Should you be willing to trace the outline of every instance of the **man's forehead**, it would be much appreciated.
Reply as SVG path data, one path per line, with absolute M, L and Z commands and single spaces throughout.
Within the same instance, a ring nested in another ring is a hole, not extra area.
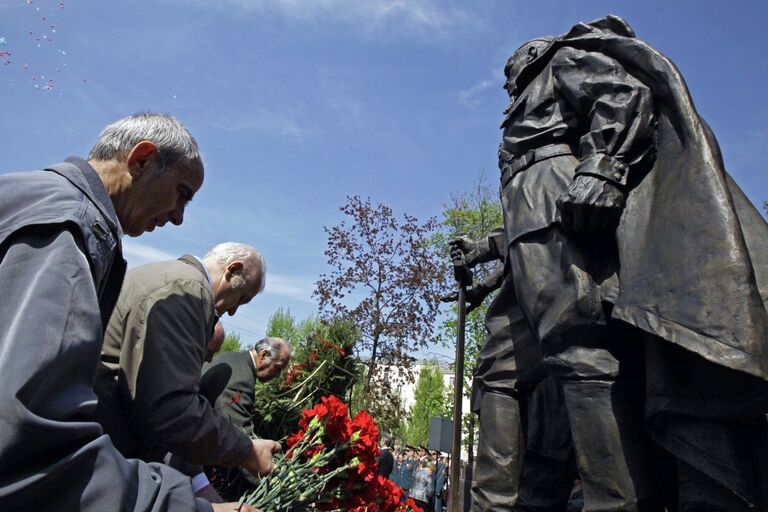
M 200 189 L 204 180 L 204 169 L 202 163 L 195 161 L 191 162 L 187 161 L 176 165 L 174 169 L 177 176 L 178 181 L 190 187 L 193 193 Z

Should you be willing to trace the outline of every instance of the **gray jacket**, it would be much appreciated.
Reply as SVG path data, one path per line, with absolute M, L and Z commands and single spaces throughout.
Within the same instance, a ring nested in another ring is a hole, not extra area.
M 32 509 L 101 511 L 105 510 L 168 511 L 211 510 L 209 503 L 194 498 L 189 478 L 167 467 L 122 458 L 109 439 L 91 418 L 97 400 L 92 388 L 98 362 L 104 325 L 112 310 L 126 267 L 121 255 L 119 223 L 106 190 L 93 169 L 81 159 L 70 159 L 47 170 L 0 175 L 0 300 L 0 501 L 4 510 Z

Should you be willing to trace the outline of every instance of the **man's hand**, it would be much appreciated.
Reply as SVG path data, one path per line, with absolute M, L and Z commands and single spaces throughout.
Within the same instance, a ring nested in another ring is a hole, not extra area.
M 242 467 L 255 476 L 264 476 L 268 474 L 272 471 L 272 457 L 273 453 L 281 450 L 280 444 L 272 440 L 260 439 L 252 441 L 251 451 L 241 465 Z
M 469 314 L 481 304 L 486 296 L 478 287 L 474 287 L 472 288 L 468 288 L 465 293 L 466 303 L 466 313 Z M 455 291 L 440 297 L 441 302 L 454 302 L 458 301 L 458 292 Z
M 568 192 L 558 198 L 557 203 L 561 213 L 562 223 L 566 229 L 574 232 L 591 233 L 613 229 L 617 226 L 625 204 L 625 197 L 622 190 L 610 182 L 594 176 L 586 175 L 580 175 L 575 177 L 569 188 Z
M 450 253 L 452 260 L 460 259 L 462 255 L 468 267 L 473 267 L 478 263 L 479 255 L 479 245 L 477 242 L 466 236 L 463 235 L 452 239 L 448 242 L 450 247 Z
M 212 508 L 214 512 L 260 512 L 259 509 L 256 509 L 246 504 L 239 505 L 239 503 L 235 502 L 228 503 L 224 503 L 212 504 Z

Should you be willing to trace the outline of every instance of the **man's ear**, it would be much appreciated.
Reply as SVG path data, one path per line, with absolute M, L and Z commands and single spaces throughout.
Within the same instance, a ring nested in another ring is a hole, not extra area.
M 157 153 L 156 145 L 152 142 L 148 141 L 141 141 L 133 147 L 128 156 L 126 161 L 130 173 L 133 178 L 136 178 L 142 174 L 147 168 L 147 162 L 156 157 Z
M 226 272 L 227 280 L 232 275 L 243 269 L 243 263 L 239 261 L 235 261 L 227 265 Z

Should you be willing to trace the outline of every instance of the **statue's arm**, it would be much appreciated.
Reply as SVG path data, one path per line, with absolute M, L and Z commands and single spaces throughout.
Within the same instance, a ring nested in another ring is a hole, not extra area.
M 625 189 L 633 167 L 652 154 L 654 130 L 653 99 L 649 88 L 625 70 L 619 62 L 601 53 L 566 48 L 561 50 L 553 57 L 552 68 L 555 84 L 555 92 L 575 113 L 581 122 L 578 151 L 579 162 L 569 191 L 558 201 L 565 226 L 576 231 L 595 231 L 615 227 L 624 205 Z

